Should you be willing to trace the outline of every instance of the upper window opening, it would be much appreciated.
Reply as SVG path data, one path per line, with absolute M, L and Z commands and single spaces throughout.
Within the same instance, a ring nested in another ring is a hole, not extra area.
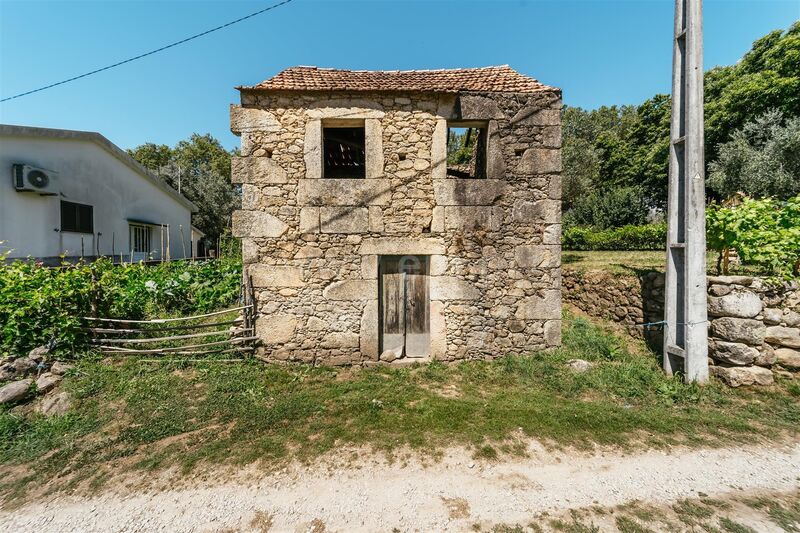
M 323 139 L 324 153 L 323 178 L 352 178 L 361 179 L 365 178 L 365 129 L 363 123 L 359 126 L 331 126 L 323 125 Z
M 84 233 L 93 233 L 93 207 L 90 205 L 85 205 L 61 200 L 61 231 Z
M 447 175 L 454 178 L 481 179 L 487 177 L 486 165 L 487 161 L 488 130 L 486 122 L 464 121 L 449 121 L 447 135 Z

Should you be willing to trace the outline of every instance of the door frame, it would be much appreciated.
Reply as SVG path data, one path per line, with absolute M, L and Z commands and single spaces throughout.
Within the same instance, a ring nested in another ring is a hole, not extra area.
M 427 349 L 425 354 L 410 356 L 407 353 L 408 320 L 406 307 L 408 302 L 406 294 L 408 283 L 404 277 L 403 302 L 403 313 L 404 317 L 403 324 L 403 346 L 401 352 L 397 357 L 418 360 L 425 360 L 431 356 L 431 310 L 430 287 L 430 256 L 417 254 L 396 254 L 392 255 L 378 255 L 378 335 L 379 355 L 386 351 L 384 340 L 384 295 L 383 276 L 388 273 L 407 273 L 403 263 L 407 261 L 415 264 L 419 273 L 425 276 L 427 287 L 427 301 L 423 304 L 427 306 L 426 318 L 427 322 Z M 387 272 L 387 263 L 398 263 L 397 272 Z

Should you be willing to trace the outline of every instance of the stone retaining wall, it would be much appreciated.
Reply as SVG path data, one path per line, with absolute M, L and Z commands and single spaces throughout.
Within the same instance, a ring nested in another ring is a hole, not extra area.
M 772 382 L 771 371 L 800 371 L 800 284 L 793 282 L 776 285 L 759 278 L 744 276 L 709 276 L 708 281 L 709 348 L 713 373 L 732 385 Z M 563 269 L 563 299 L 590 315 L 608 319 L 626 326 L 630 333 L 645 338 L 652 347 L 660 351 L 663 338 L 661 327 L 643 325 L 663 321 L 664 291 L 664 273 L 646 272 L 636 275 L 617 275 L 603 271 L 582 272 L 570 269 Z

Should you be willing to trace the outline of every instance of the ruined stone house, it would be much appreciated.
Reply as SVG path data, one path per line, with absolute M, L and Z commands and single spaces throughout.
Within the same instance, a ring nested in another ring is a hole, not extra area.
M 504 66 L 497 67 L 418 71 L 351 71 L 294 66 L 253 87 L 239 87 L 242 103 L 231 107 L 231 130 L 241 136 L 241 156 L 232 160 L 233 181 L 242 184 L 242 210 L 233 213 L 233 233 L 242 239 L 243 259 L 260 303 L 256 332 L 262 341 L 263 356 L 271 359 L 343 364 L 486 358 L 560 345 L 560 232 L 561 164 L 560 91 Z

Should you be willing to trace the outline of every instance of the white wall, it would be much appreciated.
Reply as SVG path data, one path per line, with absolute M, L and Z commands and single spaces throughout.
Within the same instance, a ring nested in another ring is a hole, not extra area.
M 55 257 L 65 253 L 69 256 L 81 256 L 81 238 L 83 238 L 85 256 L 93 256 L 97 239 L 101 255 L 112 255 L 112 238 L 116 254 L 130 252 L 128 218 L 170 225 L 170 253 L 172 258 L 184 257 L 180 228 L 182 226 L 187 257 L 191 252 L 191 214 L 189 208 L 94 142 L 87 140 L 60 139 L 36 137 L 0 136 L 0 242 L 0 251 L 11 250 L 10 257 Z M 12 182 L 12 165 L 20 163 L 57 171 L 62 196 L 43 196 L 30 192 L 16 192 Z M 60 199 L 93 206 L 94 234 L 60 232 Z M 152 247 L 160 252 L 159 228 L 153 228 Z

